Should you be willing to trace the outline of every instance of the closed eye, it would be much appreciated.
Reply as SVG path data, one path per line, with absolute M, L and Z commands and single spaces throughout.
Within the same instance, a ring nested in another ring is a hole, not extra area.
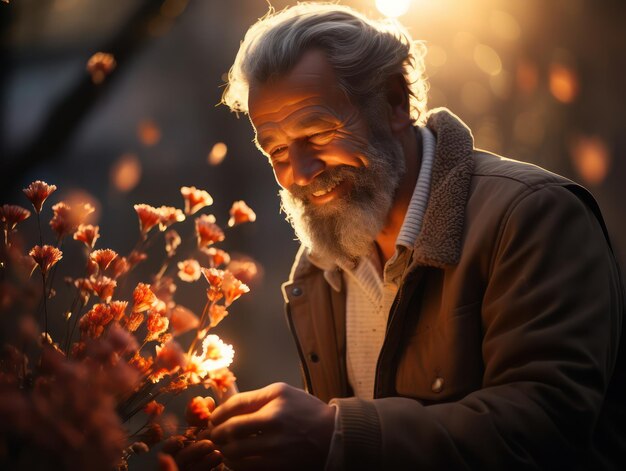
M 332 129 L 330 130 L 324 131 L 312 134 L 307 139 L 314 144 L 318 144 L 322 145 L 330 142 L 334 136 L 336 130 Z
M 275 158 L 273 157 L 277 157 L 287 150 L 287 146 L 280 146 L 273 149 L 269 152 L 270 157 Z

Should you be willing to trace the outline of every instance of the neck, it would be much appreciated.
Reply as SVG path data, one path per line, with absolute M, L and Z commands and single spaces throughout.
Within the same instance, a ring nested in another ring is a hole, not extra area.
M 382 260 L 382 266 L 391 258 L 395 251 L 395 244 L 402 225 L 415 188 L 421 164 L 422 148 L 421 133 L 411 126 L 403 135 L 399 138 L 404 151 L 406 171 L 396 192 L 393 204 L 389 212 L 385 225 L 377 237 L 375 241 L 378 247 Z

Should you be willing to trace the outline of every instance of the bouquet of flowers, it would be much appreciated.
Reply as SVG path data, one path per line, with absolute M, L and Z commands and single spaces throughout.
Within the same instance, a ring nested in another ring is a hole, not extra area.
M 0 320 L 4 344 L 0 346 L 0 469 L 128 469 L 128 459 L 178 432 L 175 417 L 165 412 L 167 399 L 197 384 L 211 389 L 217 402 L 236 391 L 235 377 L 229 369 L 235 350 L 210 331 L 226 317 L 233 302 L 250 290 L 247 284 L 257 271 L 253 262 L 231 260 L 228 253 L 214 246 L 226 238 L 214 215 L 197 213 L 214 202 L 208 192 L 192 187 L 181 187 L 185 210 L 167 206 L 155 207 L 140 203 L 134 206 L 139 222 L 139 241 L 125 257 L 110 248 L 95 248 L 100 232 L 99 226 L 86 223 L 94 208 L 88 204 L 54 203 L 49 223 L 56 241 L 46 245 L 42 229 L 43 205 L 57 187 L 37 180 L 23 190 L 33 208 L 37 222 L 39 243 L 29 249 L 18 231 L 32 212 L 13 203 L 0 206 L 0 218 L 4 231 L 0 255 Z M 65 308 L 59 307 L 55 275 L 63 257 L 64 244 L 83 244 L 82 274 L 62 280 L 71 301 Z M 200 316 L 174 301 L 176 286 L 172 269 L 183 283 L 206 279 L 206 304 Z M 190 426 L 177 440 L 190 440 L 205 428 L 216 401 L 212 397 L 197 396 L 187 406 L 186 419 Z M 138 265 L 154 253 L 159 241 L 163 261 L 157 274 L 138 282 L 130 281 Z M 256 219 L 255 213 L 242 201 L 236 201 L 230 211 L 229 228 Z M 184 245 L 174 226 L 193 218 L 195 227 L 190 256 L 180 256 Z M 186 349 L 179 342 L 181 333 L 195 332 Z M 130 423 L 141 423 L 131 431 Z

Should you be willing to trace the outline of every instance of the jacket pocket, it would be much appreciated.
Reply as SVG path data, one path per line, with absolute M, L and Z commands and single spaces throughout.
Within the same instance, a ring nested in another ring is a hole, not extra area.
M 408 332 L 406 340 L 400 347 L 398 366 L 396 373 L 396 390 L 399 395 L 414 398 L 428 403 L 453 401 L 459 399 L 481 387 L 483 373 L 481 312 L 481 302 L 477 302 L 455 309 L 444 316 L 439 313 L 435 321 L 426 326 L 418 324 L 413 332 Z M 422 316 L 422 321 L 431 316 Z

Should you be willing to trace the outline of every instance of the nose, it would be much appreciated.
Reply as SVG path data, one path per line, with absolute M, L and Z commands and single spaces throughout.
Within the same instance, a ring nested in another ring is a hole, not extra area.
M 319 156 L 317 152 L 307 146 L 297 142 L 293 142 L 289 147 L 289 156 L 292 174 L 293 182 L 300 186 L 305 186 L 309 184 L 320 174 L 326 169 L 326 162 Z

